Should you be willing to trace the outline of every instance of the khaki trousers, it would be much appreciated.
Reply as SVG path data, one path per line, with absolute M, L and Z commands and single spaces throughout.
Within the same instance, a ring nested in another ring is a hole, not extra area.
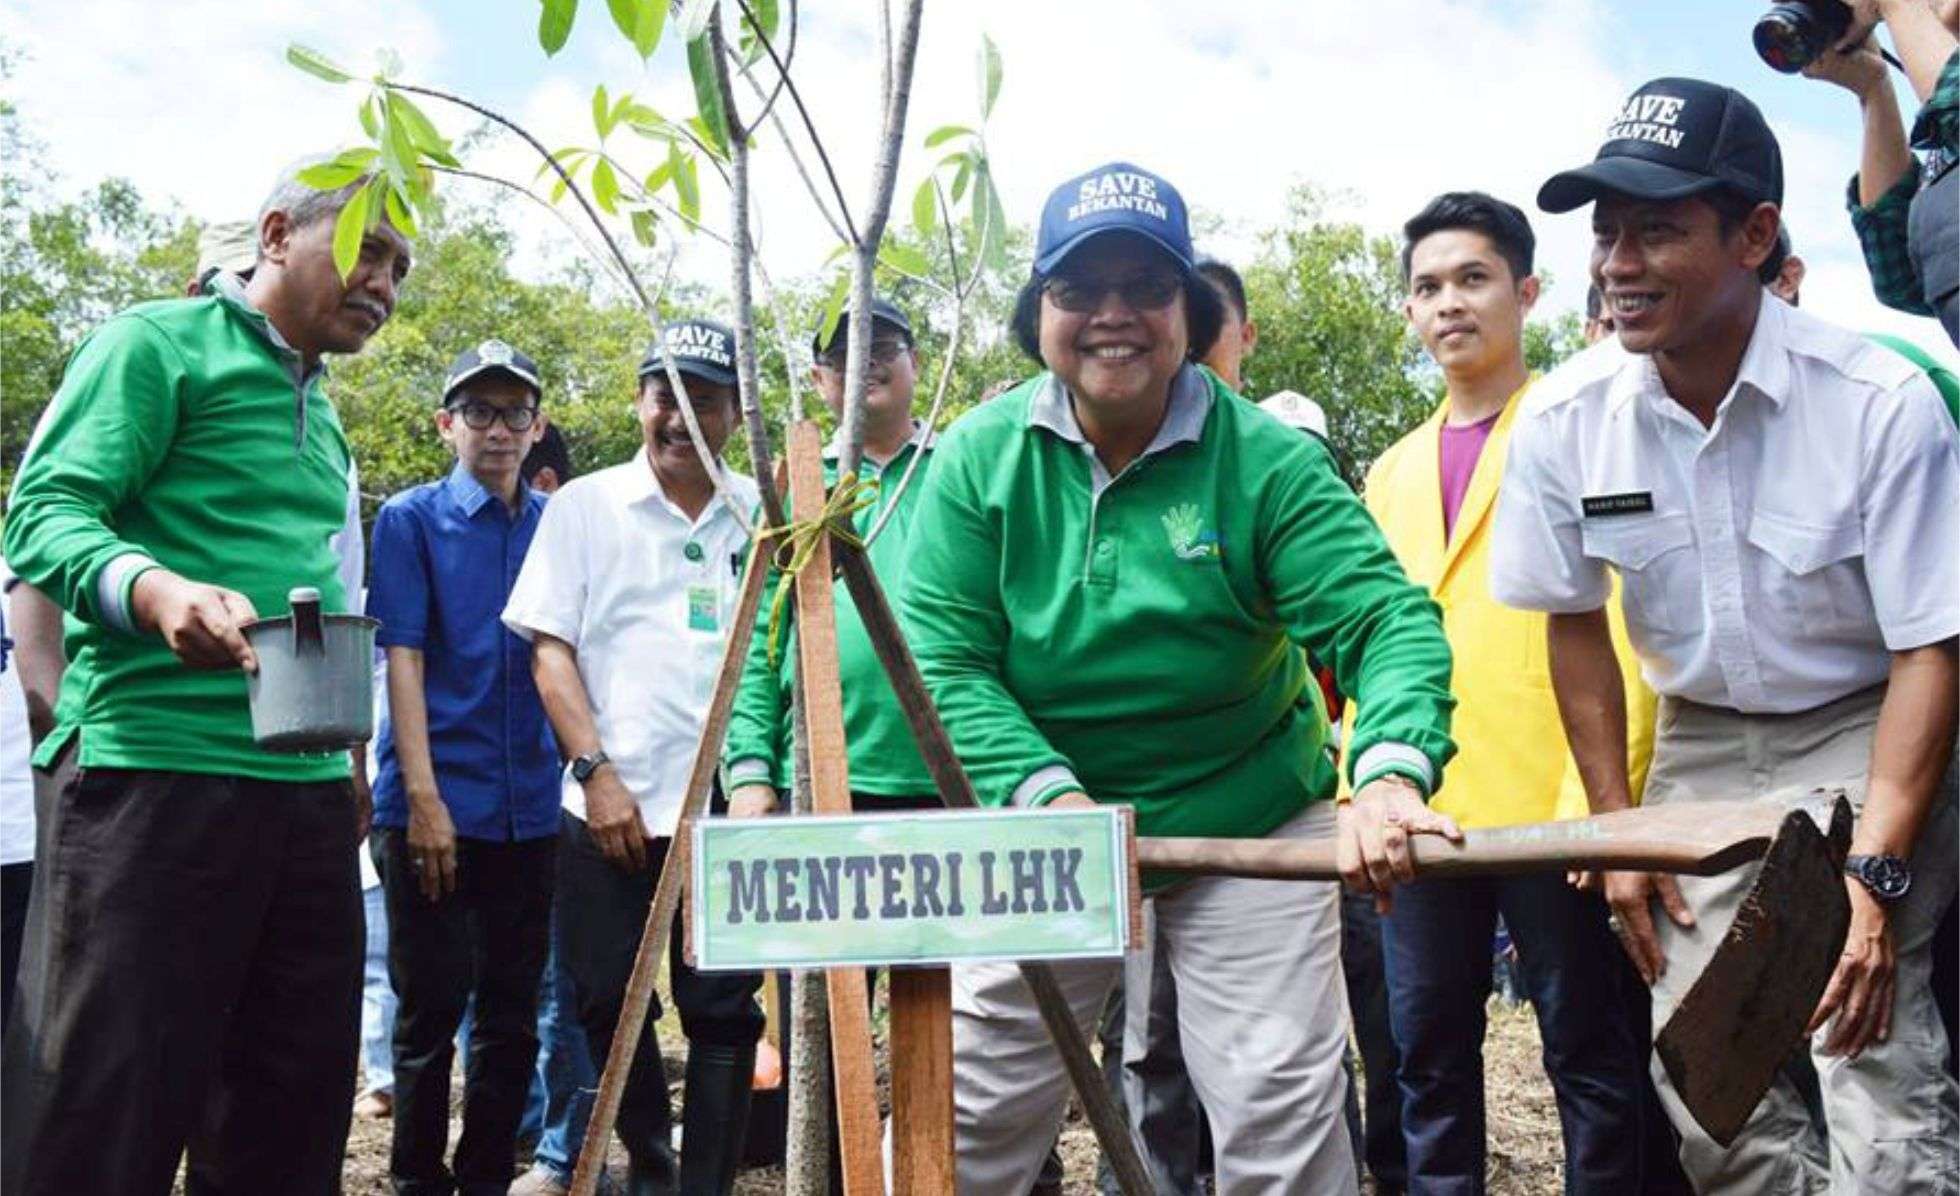
M 1932 933 L 1956 889 L 1955 772 L 1949 767 L 1912 859 L 1913 887 L 1890 915 L 1897 965 L 1895 1004 L 1889 1038 L 1852 1059 L 1818 1054 L 1829 1025 L 1811 1040 L 1812 1055 L 1821 1083 L 1828 1133 L 1821 1135 L 1788 1077 L 1780 1075 L 1736 1140 L 1726 1150 L 1707 1137 L 1689 1115 L 1656 1058 L 1652 1068 L 1657 1089 L 1682 1140 L 1682 1165 L 1700 1193 L 1772 1194 L 1826 1192 L 1884 1195 L 1960 1192 L 1960 1148 L 1955 1110 L 1960 1094 L 1943 1067 L 1947 1040 L 1930 989 Z M 1812 793 L 1817 787 L 1843 788 L 1861 814 L 1883 685 L 1795 715 L 1751 715 L 1664 698 L 1660 706 L 1655 752 L 1644 798 L 1646 805 L 1746 797 L 1779 799 L 1827 824 L 1829 804 Z M 1680 877 L 1680 888 L 1697 921 L 1685 931 L 1655 913 L 1668 968 L 1652 990 L 1654 1028 L 1660 1030 L 1725 934 L 1758 870 L 1753 865 L 1711 878 Z
M 1336 1196 L 1357 1191 L 1356 1169 L 1343 1113 L 1347 1082 L 1342 1066 L 1349 1023 L 1340 965 L 1339 892 L 1334 884 L 1209 878 L 1191 880 L 1146 902 L 1146 938 L 1167 954 L 1179 997 L 1179 1029 L 1190 1076 L 1208 1114 L 1216 1145 L 1217 1191 L 1235 1196 Z M 981 964 L 953 968 L 957 1175 L 960 1196 L 1021 1196 L 1029 1190 L 1059 1127 L 1069 1090 L 1066 1075 L 1019 970 L 1012 964 Z M 1093 1028 L 1123 965 L 1122 960 L 1056 963 L 1055 974 L 1086 1036 Z M 1332 834 L 1334 805 L 1322 801 L 1274 832 L 1276 839 Z M 1141 1024 L 1132 1018 L 1127 1048 L 1141 1049 Z

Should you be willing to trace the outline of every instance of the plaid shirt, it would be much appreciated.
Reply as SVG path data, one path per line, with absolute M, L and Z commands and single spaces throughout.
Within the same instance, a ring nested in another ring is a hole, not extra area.
M 1853 226 L 1860 241 L 1876 297 L 1888 307 L 1928 317 L 1936 314 L 1926 300 L 1908 245 L 1908 210 L 1923 181 L 1930 180 L 1952 165 L 1956 157 L 1956 131 L 1960 129 L 1960 51 L 1947 60 L 1932 95 L 1918 113 L 1910 133 L 1911 147 L 1926 152 L 1916 169 L 1909 169 L 1869 209 L 1858 204 L 1858 177 L 1852 177 L 1846 198 Z

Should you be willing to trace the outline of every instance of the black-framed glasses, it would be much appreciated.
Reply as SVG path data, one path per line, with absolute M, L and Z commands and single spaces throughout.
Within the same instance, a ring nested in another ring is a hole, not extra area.
M 870 355 L 873 362 L 881 366 L 891 364 L 912 347 L 910 343 L 902 337 L 882 337 L 871 340 Z M 846 366 L 848 348 L 846 344 L 840 343 L 817 358 L 820 363 L 834 370 L 842 371 Z
M 508 430 L 515 432 L 524 432 L 532 427 L 539 415 L 538 407 L 524 406 L 501 408 L 483 402 L 469 401 L 454 406 L 449 409 L 459 415 L 468 427 L 475 430 L 487 430 L 500 416 Z
M 1173 272 L 1152 270 L 1122 279 L 1088 279 L 1060 275 L 1047 279 L 1043 285 L 1044 292 L 1059 309 L 1079 314 L 1092 312 L 1098 309 L 1108 294 L 1115 292 L 1126 306 L 1136 311 L 1155 311 L 1167 307 L 1181 290 L 1181 279 Z

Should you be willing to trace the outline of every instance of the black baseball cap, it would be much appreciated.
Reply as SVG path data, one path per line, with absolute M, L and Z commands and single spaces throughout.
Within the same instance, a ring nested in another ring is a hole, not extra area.
M 1724 187 L 1750 201 L 1782 204 L 1783 172 L 1779 144 L 1756 104 L 1734 89 L 1694 79 L 1671 77 L 1651 81 L 1635 91 L 1616 115 L 1594 160 L 1588 165 L 1552 176 L 1541 188 L 1536 199 L 1540 209 L 1555 213 L 1570 211 L 1609 193 L 1647 200 L 1677 200 Z
M 728 326 L 712 321 L 700 319 L 683 319 L 667 323 L 665 330 L 665 353 L 659 340 L 651 343 L 639 366 L 638 375 L 642 379 L 651 374 L 664 371 L 667 355 L 671 354 L 675 368 L 680 372 L 698 377 L 710 382 L 730 386 L 739 386 L 734 360 L 735 334 Z
M 882 322 L 901 331 L 909 342 L 914 339 L 912 327 L 905 313 L 893 302 L 881 296 L 874 296 L 870 307 L 874 323 Z M 848 303 L 827 338 L 821 323 L 813 334 L 812 343 L 812 352 L 820 356 L 829 349 L 845 342 L 848 332 L 849 310 Z
M 493 338 L 484 341 L 460 354 L 452 364 L 445 378 L 442 398 L 445 405 L 456 390 L 471 380 L 486 373 L 501 372 L 516 378 L 530 387 L 536 396 L 541 397 L 542 389 L 537 366 L 532 359 L 501 340 Z

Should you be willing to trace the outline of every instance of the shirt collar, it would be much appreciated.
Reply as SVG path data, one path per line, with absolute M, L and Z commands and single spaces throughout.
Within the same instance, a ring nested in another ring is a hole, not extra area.
M 1203 373 L 1187 361 L 1173 378 L 1165 415 L 1156 434 L 1138 459 L 1162 452 L 1178 444 L 1200 440 L 1213 400 L 1211 388 Z M 1088 443 L 1076 417 L 1069 391 L 1053 373 L 1045 374 L 1030 402 L 1029 423 L 1046 429 L 1072 443 L 1084 445 Z
M 1745 387 L 1780 408 L 1787 402 L 1790 378 L 1787 342 L 1787 318 L 1790 310 L 1786 304 L 1763 290 L 1755 323 L 1729 395 L 1740 393 Z M 1617 410 L 1639 396 L 1656 405 L 1671 402 L 1652 354 L 1634 354 L 1613 377 L 1608 390 L 1609 409 Z
M 324 358 L 316 364 L 302 376 L 298 368 L 304 356 L 292 346 L 265 314 L 250 301 L 242 280 L 232 273 L 220 271 L 206 285 L 206 291 L 239 317 L 291 367 L 303 385 L 326 372 Z
M 881 468 L 902 457 L 907 449 L 928 449 L 936 439 L 936 431 L 915 418 L 912 422 L 912 435 L 886 462 L 876 462 Z M 843 430 L 840 426 L 824 447 L 823 457 L 828 463 L 841 459 L 843 451 Z
M 622 504 L 630 506 L 650 502 L 688 527 L 707 523 L 722 515 L 726 505 L 718 494 L 712 497 L 698 520 L 690 520 L 682 509 L 667 496 L 651 464 L 646 448 L 643 444 L 620 473 L 621 485 L 618 496 Z M 717 458 L 717 464 L 726 473 L 726 463 Z
M 445 480 L 445 489 L 450 499 L 466 518 L 473 518 L 488 504 L 499 501 L 458 461 Z M 518 509 L 520 512 L 530 500 L 529 487 L 520 479 L 518 487 Z

